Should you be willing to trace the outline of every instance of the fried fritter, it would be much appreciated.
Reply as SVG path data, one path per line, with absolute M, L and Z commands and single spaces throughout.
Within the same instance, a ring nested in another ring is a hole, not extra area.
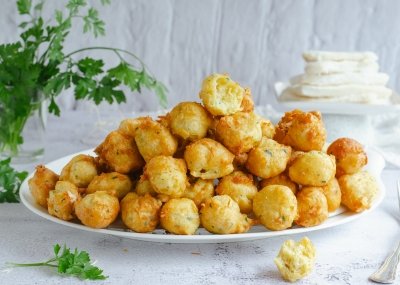
M 48 206 L 48 210 L 49 214 L 59 218 L 66 221 L 71 220 L 75 217 L 74 205 L 77 200 L 81 198 L 77 187 L 73 183 L 66 181 L 58 181 L 55 186 L 55 190 L 49 191 Z
M 31 193 L 35 201 L 41 206 L 47 208 L 47 200 L 49 196 L 49 192 L 55 188 L 56 183 L 59 179 L 58 175 L 49 169 L 42 165 L 38 165 L 35 172 L 33 177 L 28 180 L 28 185 Z
M 216 193 L 219 195 L 227 195 L 231 197 L 239 206 L 241 212 L 247 214 L 251 213 L 253 208 L 253 199 L 257 192 L 257 187 L 255 186 L 255 182 L 251 174 L 247 174 L 241 171 L 235 171 L 230 174 L 226 176 L 222 177 L 219 183 L 216 188 Z
M 325 153 L 320 151 L 311 151 L 300 155 L 294 160 L 289 168 L 289 176 L 291 180 L 301 185 L 312 186 L 324 186 L 335 177 L 336 168 L 334 156 Z
M 217 140 L 230 150 L 233 154 L 237 155 L 241 153 L 245 153 L 247 152 L 260 143 L 262 136 L 261 126 L 260 121 L 258 116 L 251 112 L 238 112 L 234 114 L 220 118 L 216 126 L 216 136 Z
M 261 188 L 264 188 L 265 186 L 274 185 L 281 185 L 289 187 L 295 195 L 297 192 L 299 187 L 298 186 L 295 182 L 291 181 L 287 174 L 284 172 L 276 176 L 270 178 L 264 179 L 261 180 L 260 183 Z
M 127 175 L 121 174 L 117 172 L 112 172 L 110 173 L 103 173 L 93 178 L 92 182 L 88 186 L 86 192 L 87 194 L 93 193 L 97 191 L 104 191 L 120 199 L 121 199 L 130 191 L 132 187 L 132 183 L 130 179 Z
M 104 141 L 97 147 L 95 151 L 100 157 L 100 162 L 106 164 L 109 169 L 113 171 L 125 174 L 135 171 L 139 169 L 144 166 L 145 162 L 140 154 L 137 146 L 135 142 L 132 138 L 125 136 L 118 131 L 113 131 L 108 134 Z
M 354 174 L 346 174 L 339 177 L 338 180 L 340 187 L 342 195 L 342 203 L 346 206 L 352 211 L 357 212 L 361 212 L 365 210 L 370 208 L 377 197 L 379 193 L 379 187 L 374 177 L 369 173 L 365 171 L 361 171 Z
M 284 171 L 291 156 L 291 147 L 280 144 L 275 141 L 271 139 L 263 138 L 261 143 L 256 147 L 251 150 L 248 154 L 248 158 L 246 162 L 246 168 L 253 174 L 264 179 L 276 176 Z
M 253 201 L 253 210 L 256 216 L 265 227 L 271 230 L 282 230 L 291 227 L 293 222 L 297 215 L 297 203 L 296 198 L 291 189 L 282 185 L 270 185 L 265 187 L 256 194 Z
M 170 199 L 170 200 L 164 204 L 161 210 L 160 217 L 161 226 L 167 231 L 175 234 L 186 235 L 191 235 L 195 233 L 198 228 L 200 224 L 200 220 L 197 206 L 195 204 L 191 199 L 186 198 Z
M 171 112 L 167 115 L 167 119 L 172 132 L 174 134 L 185 140 L 193 141 L 202 138 L 206 136 L 208 129 L 212 123 L 212 119 L 210 115 L 204 108 L 201 104 L 194 102 L 182 102 L 173 108 Z
M 188 182 L 186 174 L 187 170 L 185 162 L 183 159 L 176 159 L 170 156 L 156 156 L 149 161 L 146 166 L 144 173 L 148 178 L 155 192 L 159 194 L 167 195 L 173 198 L 178 198 L 182 196 L 187 186 Z
M 213 74 L 204 79 L 202 84 L 202 88 L 199 94 L 205 107 L 212 115 L 217 116 L 221 116 L 234 114 L 242 109 L 242 102 L 245 92 L 245 90 L 237 83 L 232 80 L 228 75 L 218 74 Z
M 298 225 L 306 227 L 310 227 L 318 225 L 325 221 L 328 217 L 328 205 L 327 200 L 325 196 L 319 187 L 303 187 L 297 194 L 298 216 L 295 222 Z
M 105 228 L 111 224 L 117 217 L 120 209 L 118 198 L 105 192 L 101 191 L 98 191 L 87 195 L 80 200 L 75 203 L 75 211 L 76 215 L 81 222 L 85 225 L 94 228 Z
M 61 172 L 60 176 L 60 180 L 64 181 L 68 181 L 74 184 L 78 187 L 87 187 L 92 180 L 97 174 L 97 166 L 93 157 L 88 155 L 80 154 L 71 159 L 64 167 Z
M 327 149 L 327 153 L 335 156 L 336 160 L 336 176 L 339 177 L 345 174 L 353 174 L 360 171 L 362 167 L 366 165 L 368 161 L 366 153 L 363 147 L 360 143 L 353 139 L 347 138 L 339 138 L 332 143 Z
M 124 197 L 121 202 L 121 218 L 124 224 L 130 229 L 136 232 L 142 233 L 151 232 L 156 229 L 156 228 L 159 223 L 159 215 L 162 203 L 155 198 L 147 194 L 140 196 L 135 193 L 131 192 Z
M 167 128 L 160 123 L 148 118 L 142 122 L 137 129 L 135 135 L 135 141 L 137 145 L 138 149 L 140 153 L 143 157 L 146 162 L 150 161 L 153 157 L 161 155 L 172 156 L 176 152 L 178 145 L 177 139 L 172 135 L 168 128 Z
M 183 195 L 183 197 L 193 200 L 197 207 L 200 208 L 201 204 L 208 198 L 210 198 L 214 196 L 214 186 L 213 181 L 212 179 L 206 180 L 200 178 L 196 178 L 196 180 L 187 187 Z
M 231 198 L 227 195 L 218 195 L 211 198 L 208 198 L 202 206 L 200 213 L 200 217 L 201 223 L 206 230 L 212 233 L 219 234 L 225 234 L 242 233 L 247 232 L 250 228 L 252 224 L 252 220 L 248 218 L 246 214 L 241 214 L 240 209 L 237 203 Z
M 187 146 L 184 153 L 184 158 L 192 176 L 204 179 L 213 179 L 225 176 L 233 171 L 234 169 L 233 165 L 234 155 L 221 144 L 214 140 L 207 138 L 203 138 L 192 143 Z
M 296 150 L 305 151 L 318 150 L 322 150 L 326 140 L 326 132 L 321 113 L 316 111 L 310 112 L 304 112 L 296 109 L 290 112 L 286 112 L 279 122 L 276 126 L 274 138 L 277 142 L 293 147 Z

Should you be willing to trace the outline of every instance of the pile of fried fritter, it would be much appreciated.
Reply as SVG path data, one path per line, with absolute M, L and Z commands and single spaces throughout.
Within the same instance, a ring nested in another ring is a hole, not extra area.
M 66 164 L 59 175 L 42 165 L 37 166 L 35 174 L 29 181 L 30 192 L 38 204 L 48 209 L 49 214 L 64 220 L 79 220 L 82 224 L 94 228 L 106 228 L 120 216 L 124 225 L 129 229 L 141 233 L 153 232 L 159 225 L 169 233 L 187 235 L 195 234 L 200 225 L 214 234 L 230 234 L 247 232 L 253 225 L 261 224 L 270 230 L 284 230 L 295 225 L 309 227 L 320 224 L 342 204 L 352 211 L 359 212 L 370 208 L 379 191 L 377 183 L 372 175 L 361 170 L 367 163 L 367 156 L 361 143 L 349 138 L 341 138 L 335 141 L 325 150 L 326 132 L 320 113 L 295 110 L 286 113 L 275 127 L 269 120 L 254 113 L 254 105 L 250 90 L 242 87 L 225 74 L 212 74 L 204 80 L 199 95 L 203 104 L 195 102 L 181 102 L 165 115 L 155 120 L 150 117 L 131 118 L 122 121 L 118 129 L 111 132 L 95 150 L 97 157 L 79 154 Z

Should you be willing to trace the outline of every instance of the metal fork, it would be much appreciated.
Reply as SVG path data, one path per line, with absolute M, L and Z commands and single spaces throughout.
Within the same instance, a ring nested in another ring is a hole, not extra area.
M 379 283 L 389 284 L 390 283 L 394 283 L 394 282 L 396 278 L 397 270 L 398 265 L 400 261 L 400 241 L 395 251 L 388 256 L 382 264 L 380 268 L 369 277 L 370 280 Z M 400 180 L 398 180 L 397 183 L 397 194 L 398 198 L 399 208 L 400 210 Z

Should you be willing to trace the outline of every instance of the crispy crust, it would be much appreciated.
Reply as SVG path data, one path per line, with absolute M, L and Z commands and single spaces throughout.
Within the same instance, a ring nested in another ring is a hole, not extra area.
M 297 150 L 305 151 L 316 150 L 322 150 L 326 140 L 326 131 L 322 119 L 321 113 L 316 111 L 309 112 L 305 112 L 296 109 L 290 112 L 286 112 L 277 125 L 276 124 L 274 139 L 279 142 L 290 146 Z
M 337 169 L 336 172 L 336 176 L 339 177 L 345 174 L 352 174 L 357 172 L 361 170 L 363 166 L 367 164 L 368 160 L 367 156 L 362 145 L 354 139 L 346 138 L 339 138 L 332 143 L 327 149 L 327 153 L 335 156 L 336 160 L 336 165 Z

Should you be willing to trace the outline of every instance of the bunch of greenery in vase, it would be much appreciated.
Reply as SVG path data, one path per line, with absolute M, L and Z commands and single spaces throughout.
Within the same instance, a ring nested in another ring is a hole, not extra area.
M 64 90 L 73 88 L 75 100 L 88 99 L 100 105 L 101 101 L 122 103 L 126 101 L 126 97 L 121 87 L 126 86 L 132 91 L 141 92 L 142 87 L 152 90 L 158 97 L 162 106 L 166 106 L 166 87 L 152 76 L 148 72 L 143 62 L 134 54 L 126 50 L 112 47 L 88 47 L 69 52 L 65 51 L 63 46 L 68 36 L 74 21 L 83 21 L 83 33 L 92 32 L 95 37 L 105 34 L 104 23 L 98 16 L 98 11 L 94 8 L 88 6 L 86 0 L 69 0 L 62 11 L 56 10 L 53 18 L 47 20 L 42 18 L 42 10 L 45 4 L 44 0 L 37 2 L 33 0 L 17 0 L 18 13 L 27 19 L 18 25 L 23 31 L 20 35 L 20 40 L 14 43 L 0 45 L 0 154 L 5 152 L 12 157 L 18 155 L 19 146 L 23 143 L 22 131 L 29 117 L 41 107 L 42 100 L 47 100 L 49 112 L 59 116 L 61 110 L 54 99 Z M 74 55 L 89 50 L 102 50 L 112 52 L 120 59 L 117 66 L 106 69 L 103 60 L 88 57 L 78 60 L 74 60 Z M 109 4 L 110 0 L 100 0 L 103 5 Z M 139 67 L 135 67 L 131 62 L 138 63 Z

